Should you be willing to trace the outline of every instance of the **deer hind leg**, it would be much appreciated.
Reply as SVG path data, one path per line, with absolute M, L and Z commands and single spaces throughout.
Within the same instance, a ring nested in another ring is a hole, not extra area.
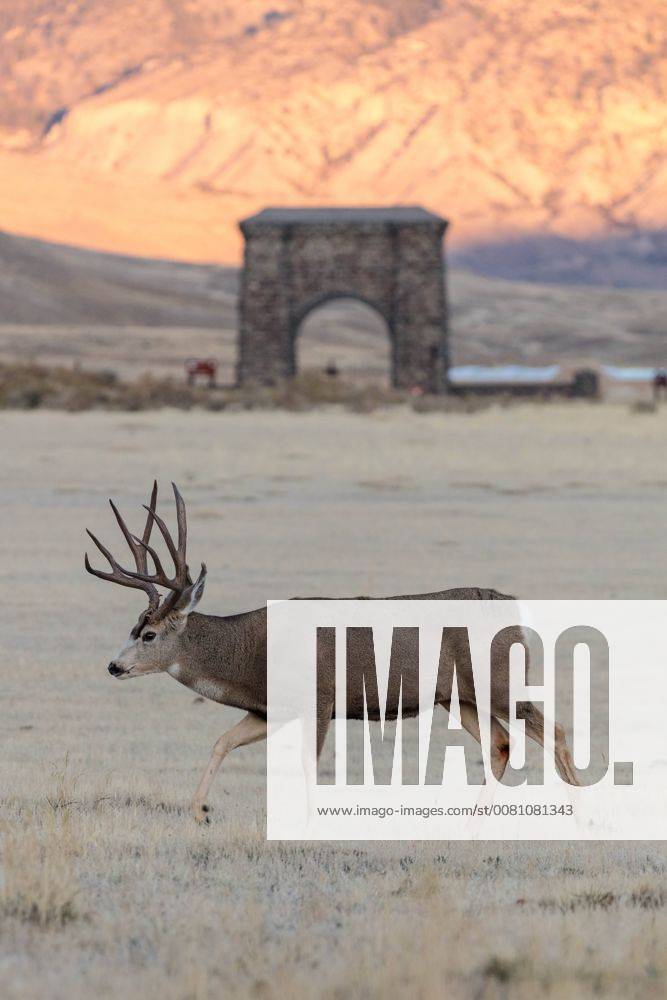
M 497 781 L 501 781 L 506 768 L 510 752 L 510 735 L 493 715 L 490 719 L 490 761 L 492 772 Z M 472 703 L 460 702 L 460 721 L 464 728 L 481 744 L 481 737 L 477 707 Z M 477 808 L 492 805 L 495 793 L 495 784 L 486 782 L 481 788 L 476 801 Z M 483 836 L 482 816 L 475 814 L 468 824 L 469 835 L 475 839 L 479 836 Z
M 333 700 L 323 700 L 321 704 L 318 704 L 316 714 L 316 755 L 318 761 L 320 757 L 333 716 L 334 704 Z
M 507 731 L 493 715 L 490 721 L 490 760 L 492 772 L 497 781 L 501 781 L 505 771 L 509 757 L 510 747 L 510 737 Z M 481 744 L 481 739 L 477 707 L 470 702 L 460 702 L 460 721 L 464 728 Z
M 215 744 L 208 764 L 205 770 L 191 804 L 191 811 L 195 820 L 200 823 L 209 822 L 208 811 L 205 801 L 214 778 L 224 758 L 234 749 L 265 739 L 267 734 L 267 721 L 252 713 L 248 713 L 243 719 L 220 737 Z
M 553 729 L 554 739 L 554 755 L 556 767 L 561 778 L 568 784 L 579 787 L 580 783 L 577 777 L 571 753 L 566 741 L 565 732 L 560 724 L 554 723 Z M 544 748 L 545 734 L 545 720 L 541 711 L 533 704 L 529 702 L 525 706 L 521 717 L 524 722 L 526 734 Z

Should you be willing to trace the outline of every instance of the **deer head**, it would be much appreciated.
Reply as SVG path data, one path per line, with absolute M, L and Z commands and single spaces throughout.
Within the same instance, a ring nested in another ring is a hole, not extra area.
M 128 588 L 143 590 L 148 595 L 148 607 L 141 615 L 130 633 L 128 641 L 108 667 L 109 673 L 120 678 L 133 677 L 166 670 L 178 662 L 182 635 L 187 623 L 187 618 L 197 605 L 204 591 L 206 567 L 202 562 L 199 578 L 193 584 L 186 561 L 187 524 L 184 500 L 175 484 L 173 486 L 177 517 L 178 540 L 176 545 L 165 523 L 156 511 L 158 487 L 155 481 L 149 505 L 145 507 L 148 513 L 142 537 L 137 537 L 131 533 L 113 501 L 109 501 L 117 522 L 134 558 L 136 570 L 126 569 L 119 564 L 107 548 L 87 529 L 87 533 L 109 564 L 111 572 L 94 569 L 85 554 L 85 569 L 93 575 Z M 157 553 L 149 542 L 153 524 L 157 524 L 174 564 L 174 577 L 168 577 Z M 161 602 L 158 587 L 164 588 L 168 593 Z M 148 563 L 149 555 L 155 572 L 149 572 Z

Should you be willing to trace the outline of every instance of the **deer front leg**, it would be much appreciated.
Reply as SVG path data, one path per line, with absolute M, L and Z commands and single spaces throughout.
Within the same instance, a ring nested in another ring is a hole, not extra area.
M 191 804 L 191 811 L 195 820 L 200 823 L 209 822 L 208 811 L 205 801 L 214 778 L 224 758 L 234 749 L 265 739 L 267 734 L 267 721 L 252 713 L 248 713 L 243 719 L 220 737 L 215 743 L 210 759 Z

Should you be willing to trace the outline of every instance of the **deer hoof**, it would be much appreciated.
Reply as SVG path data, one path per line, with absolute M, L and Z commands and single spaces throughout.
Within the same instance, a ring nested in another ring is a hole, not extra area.
M 204 804 L 200 806 L 193 806 L 191 810 L 192 815 L 196 822 L 201 825 L 206 824 L 210 824 L 209 807 Z

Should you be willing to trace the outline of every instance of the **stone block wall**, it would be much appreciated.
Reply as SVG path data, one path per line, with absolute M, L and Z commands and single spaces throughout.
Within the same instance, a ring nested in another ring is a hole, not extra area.
M 392 342 L 392 384 L 402 388 L 416 387 L 429 392 L 444 391 L 448 361 L 447 320 L 442 242 L 447 222 L 421 209 L 388 209 L 268 210 L 240 224 L 246 241 L 240 304 L 239 383 L 271 383 L 296 373 L 296 340 L 301 322 L 313 308 L 338 297 L 355 297 L 376 309 L 385 319 Z

